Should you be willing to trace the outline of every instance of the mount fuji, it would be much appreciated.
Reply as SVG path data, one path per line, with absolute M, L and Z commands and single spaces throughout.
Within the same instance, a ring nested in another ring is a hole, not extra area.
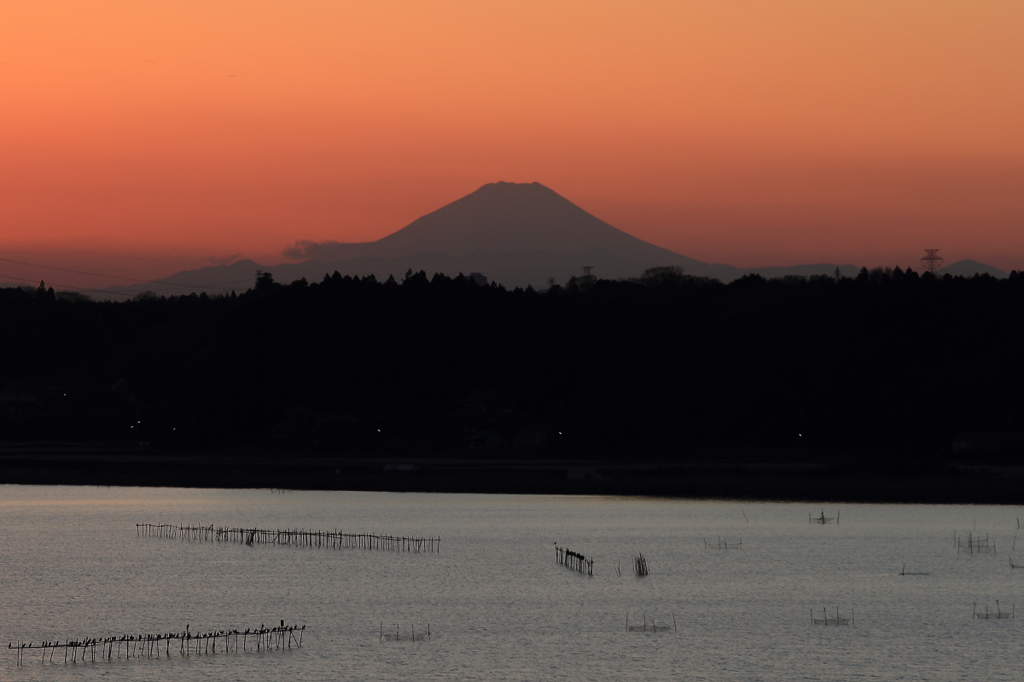
M 727 282 L 753 271 L 765 276 L 833 274 L 837 267 L 845 275 L 856 276 L 857 266 L 825 264 L 747 269 L 695 260 L 635 237 L 604 222 L 540 183 L 493 182 L 416 220 L 396 232 L 372 242 L 351 243 L 299 241 L 283 255 L 299 262 L 265 266 L 248 260 L 183 272 L 143 285 L 115 289 L 122 293 L 147 290 L 161 294 L 188 293 L 187 288 L 214 293 L 247 288 L 257 269 L 271 272 L 277 281 L 287 283 L 304 277 L 313 282 L 336 270 L 345 275 L 375 275 L 378 279 L 399 278 L 409 269 L 450 275 L 478 272 L 506 286 L 545 288 L 550 278 L 563 285 L 570 276 L 581 274 L 581 266 L 592 266 L 594 276 L 605 279 L 634 278 L 650 267 L 677 266 L 690 275 L 716 278 Z

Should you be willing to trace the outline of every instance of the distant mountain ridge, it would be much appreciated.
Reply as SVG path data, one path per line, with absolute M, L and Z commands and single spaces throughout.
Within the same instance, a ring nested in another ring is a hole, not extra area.
M 937 270 L 936 275 L 941 276 L 948 274 L 955 276 L 961 276 L 970 277 L 976 274 L 987 274 L 999 278 L 1007 278 L 1009 274 L 1002 270 L 974 260 L 969 259 L 965 259 L 950 264 Z
M 299 241 L 283 255 L 302 262 L 264 266 L 249 260 L 177 273 L 149 284 L 109 288 L 112 292 L 127 293 L 150 290 L 163 295 L 205 290 L 213 294 L 246 289 L 253 283 L 255 270 L 271 271 L 277 281 L 287 283 L 304 277 L 313 282 L 334 271 L 353 276 L 400 277 L 408 270 L 450 274 L 479 272 L 506 286 L 545 288 L 549 279 L 563 284 L 572 276 L 581 274 L 581 266 L 592 266 L 594 275 L 608 280 L 639 276 L 647 267 L 680 266 L 689 275 L 717 278 L 726 283 L 751 272 L 770 277 L 840 273 L 854 277 L 860 269 L 853 265 L 819 264 L 741 269 L 729 265 L 705 263 L 643 241 L 599 219 L 540 183 L 486 183 L 474 192 L 421 217 L 401 229 L 374 242 L 348 243 Z

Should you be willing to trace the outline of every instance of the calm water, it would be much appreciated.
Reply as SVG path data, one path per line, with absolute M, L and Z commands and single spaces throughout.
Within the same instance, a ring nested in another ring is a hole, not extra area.
M 1024 620 L 974 620 L 971 606 L 1024 606 L 1024 569 L 1011 570 L 1008 557 L 1024 563 L 1024 536 L 1018 558 L 1013 548 L 1021 509 L 984 506 L 841 505 L 840 525 L 810 525 L 807 514 L 820 514 L 823 505 L 620 498 L 159 489 L 0 486 L 0 679 L 7 680 L 450 680 L 648 680 L 1020 679 Z M 20 668 L 7 642 L 180 630 L 189 622 L 192 631 L 253 627 L 282 620 L 308 624 L 301 650 L 78 664 L 43 664 L 33 655 Z M 440 555 L 195 543 L 136 537 L 135 522 L 211 524 L 442 536 Z M 996 556 L 957 554 L 952 531 L 976 529 L 996 543 Z M 596 558 L 594 577 L 583 576 L 554 563 L 554 542 Z M 429 626 L 430 642 L 380 642 L 380 625 Z M 856 615 L 853 627 L 812 626 L 811 613 L 826 608 Z M 626 632 L 626 614 L 635 623 L 645 614 L 662 625 L 676 621 L 678 632 Z M 742 540 L 742 550 L 705 550 L 702 539 Z M 652 575 L 634 578 L 631 561 L 636 550 L 647 556 Z M 825 514 L 833 517 L 838 506 L 825 504 Z

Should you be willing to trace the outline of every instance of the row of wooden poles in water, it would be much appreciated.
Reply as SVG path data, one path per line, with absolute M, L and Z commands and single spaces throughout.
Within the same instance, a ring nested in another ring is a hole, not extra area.
M 816 625 L 833 626 L 850 625 L 854 625 L 854 613 L 852 607 L 850 617 L 845 617 L 841 616 L 838 607 L 836 607 L 835 616 L 830 618 L 827 609 L 823 607 L 822 612 L 823 618 L 816 618 L 813 607 L 811 610 L 811 624 Z
M 411 630 L 405 632 L 401 631 L 400 624 L 396 624 L 394 632 L 383 630 L 383 623 L 381 623 L 379 637 L 381 641 L 421 641 L 430 639 L 430 626 L 428 622 L 425 633 L 421 630 L 420 634 L 416 634 L 415 625 L 411 626 Z
M 574 551 L 559 547 L 555 544 L 556 562 L 562 565 L 592 577 L 594 560 Z M 732 541 L 719 537 L 716 542 L 710 542 L 704 537 L 704 549 L 742 549 L 742 540 Z M 647 559 L 639 551 L 633 558 L 634 575 L 641 577 L 649 575 L 650 571 Z M 621 569 L 617 563 L 616 568 L 617 573 L 621 576 Z
M 255 528 L 241 528 L 139 523 L 136 527 L 138 536 L 177 539 L 184 541 L 241 543 L 247 545 L 264 544 L 339 549 L 349 548 L 375 550 L 440 553 L 441 537 L 404 537 L 363 533 L 356 534 L 339 531 L 305 530 L 275 530 Z
M 999 600 L 995 600 L 996 610 L 992 613 L 986 603 L 984 612 L 977 611 L 977 605 L 975 602 L 973 609 L 973 617 L 981 619 L 1015 619 L 1015 604 L 1011 604 L 1011 610 L 1007 611 L 1002 611 L 1000 605 Z
M 170 657 L 173 652 L 184 656 L 269 650 L 301 647 L 305 625 L 285 625 L 282 620 L 280 626 L 240 630 L 223 630 L 193 634 L 188 628 L 182 632 L 128 635 L 77 640 L 9 643 L 9 649 L 17 649 L 17 665 L 23 664 L 26 652 L 41 650 L 43 663 L 52 663 L 57 650 L 63 649 L 63 663 L 92 662 L 99 660 L 119 660 L 123 655 L 125 659 Z
M 589 576 L 593 576 L 593 570 L 594 560 L 574 551 L 560 547 L 555 544 L 556 559 L 557 563 Z M 641 577 L 649 575 L 649 567 L 646 559 L 640 552 L 633 557 L 634 574 Z M 621 576 L 621 570 L 617 565 L 616 570 Z
M 954 531 L 953 536 L 954 544 L 957 548 L 958 553 L 963 552 L 970 554 L 996 554 L 996 546 L 994 542 L 990 542 L 988 534 L 982 535 L 972 531 L 966 531 L 966 535 Z
M 630 624 L 629 619 L 629 614 L 627 611 L 626 618 L 626 632 L 658 632 L 671 630 L 678 631 L 674 614 L 672 612 L 672 625 L 657 625 L 653 616 L 648 625 L 648 620 L 646 613 L 642 614 L 642 625 Z
M 588 558 L 583 555 L 568 549 L 556 546 L 555 547 L 557 563 L 592 577 L 594 560 Z

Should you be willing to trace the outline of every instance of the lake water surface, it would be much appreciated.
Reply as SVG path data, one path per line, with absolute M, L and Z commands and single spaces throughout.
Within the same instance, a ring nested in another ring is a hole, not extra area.
M 1020 509 L 1009 507 L 766 503 L 626 498 L 221 490 L 0 486 L 0 680 L 426 680 L 833 680 L 837 679 L 1010 680 L 1023 677 L 1024 619 L 984 620 L 972 618 L 972 610 L 1024 608 L 1024 569 L 1010 569 L 1009 558 L 1024 564 L 1024 536 L 1015 547 Z M 7 643 L 184 630 L 242 629 L 281 621 L 307 624 L 302 649 L 60 665 L 40 662 L 41 653 L 28 654 L 21 667 Z M 135 523 L 322 529 L 442 537 L 442 552 L 431 554 L 186 542 L 136 536 Z M 997 552 L 978 556 L 956 552 L 954 530 L 988 535 Z M 554 543 L 595 559 L 593 578 L 555 563 Z M 397 626 L 432 632 L 430 641 L 380 641 L 380 630 Z M 813 625 L 810 618 L 836 610 L 856 620 L 847 627 Z M 652 633 L 626 631 L 627 613 L 631 625 L 652 621 L 678 628 Z M 652 574 L 640 579 L 632 574 L 634 553 L 646 556 Z M 704 538 L 716 545 L 719 537 L 742 542 L 741 550 L 705 549 Z M 841 523 L 810 524 L 822 509 Z

